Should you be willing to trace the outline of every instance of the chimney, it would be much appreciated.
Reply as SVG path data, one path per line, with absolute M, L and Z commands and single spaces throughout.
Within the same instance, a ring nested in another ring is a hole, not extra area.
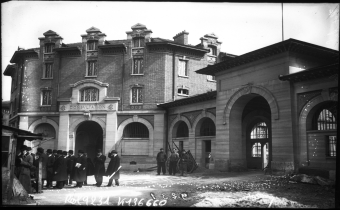
M 175 42 L 181 44 L 187 45 L 188 43 L 188 35 L 189 33 L 184 30 L 184 31 L 181 32 L 177 34 L 177 35 L 173 37 L 174 41 Z

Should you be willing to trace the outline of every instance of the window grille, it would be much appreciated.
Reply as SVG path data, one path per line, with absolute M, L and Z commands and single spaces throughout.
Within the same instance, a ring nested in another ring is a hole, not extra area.
M 136 47 L 144 47 L 145 45 L 145 39 L 140 37 L 136 38 L 134 38 L 133 41 L 133 46 Z
M 50 90 L 43 90 L 42 93 L 42 105 L 51 105 L 52 103 L 52 91 Z
M 81 91 L 80 100 L 80 101 L 84 102 L 89 101 L 98 101 L 99 99 L 99 90 L 95 88 L 86 88 Z
M 179 60 L 178 71 L 179 76 L 188 76 L 187 65 L 187 61 L 185 60 Z
M 88 61 L 88 65 L 87 76 L 97 76 L 97 61 Z
M 49 44 L 45 44 L 45 53 L 52 53 L 54 48 L 55 48 L 55 44 L 53 43 L 54 44 L 51 43 Z
M 189 95 L 189 90 L 187 89 L 179 88 L 178 90 L 178 94 L 181 95 Z
M 149 138 L 149 133 L 148 129 L 144 124 L 136 122 L 134 122 L 129 124 L 124 128 L 123 137 L 126 138 Z
M 97 50 L 97 45 L 98 45 L 97 41 L 88 41 L 87 44 L 87 50 Z
M 200 136 L 215 136 L 216 129 L 215 127 L 215 123 L 209 118 L 207 119 L 205 119 L 201 126 L 200 132 Z
M 336 157 L 336 146 L 337 136 L 328 136 L 328 155 L 326 156 L 332 157 Z
M 258 123 L 253 127 L 250 135 L 251 139 L 263 139 L 268 138 L 268 129 L 265 123 L 266 122 L 262 122 Z
M 333 114 L 327 109 L 322 109 L 320 113 L 318 114 L 317 125 L 317 130 L 329 130 L 336 129 L 337 127 L 337 123 L 335 118 Z
M 141 58 L 136 58 L 132 61 L 134 61 L 133 74 L 143 74 L 143 59 Z
M 177 130 L 176 137 L 179 138 L 184 137 L 188 137 L 189 135 L 189 131 L 186 123 L 182 121 L 183 122 L 180 122 L 177 128 Z
M 132 98 L 131 102 L 134 103 L 143 103 L 143 97 L 142 88 L 140 87 L 135 87 L 133 88 L 132 89 Z
M 53 76 L 52 71 L 52 65 L 53 67 L 52 63 L 46 63 L 45 66 L 44 78 L 52 78 L 53 77 L 52 74 Z
M 253 144 L 252 151 L 252 157 L 261 157 L 261 144 L 258 142 L 257 142 Z
M 215 76 L 209 75 L 207 75 L 207 79 L 210 81 L 216 81 Z

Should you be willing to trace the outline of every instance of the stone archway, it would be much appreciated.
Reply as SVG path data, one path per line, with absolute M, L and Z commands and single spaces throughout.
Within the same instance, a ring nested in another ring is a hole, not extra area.
M 333 97 L 331 98 L 323 94 L 313 98 L 303 107 L 299 116 L 299 137 L 298 150 L 300 153 L 299 163 L 299 167 L 303 166 L 307 166 L 309 165 L 308 156 L 308 146 L 307 129 L 307 125 L 309 121 L 309 119 L 313 113 L 314 108 L 318 106 L 320 104 L 324 102 L 331 101 L 338 101 L 338 97 Z
M 30 125 L 28 130 L 33 133 L 34 133 L 34 131 L 40 124 L 44 124 L 45 123 L 50 125 L 54 128 L 55 132 L 55 135 L 53 139 L 48 138 L 43 142 L 47 141 L 46 142 L 50 141 L 54 141 L 54 143 L 48 143 L 48 145 L 52 148 L 47 148 L 50 149 L 57 149 L 58 143 L 57 145 L 58 139 L 58 134 L 59 128 L 58 124 L 54 121 L 45 117 L 42 117 L 44 118 L 35 121 Z M 33 145 L 39 144 L 43 141 L 39 140 L 33 140 L 35 141 L 27 142 L 28 145 L 29 143 L 31 148 L 32 146 L 33 150 L 31 150 L 35 153 L 37 148 L 33 148 L 34 147 Z
M 137 116 L 134 116 L 134 117 L 127 119 L 120 124 L 117 130 L 117 140 L 115 144 L 115 149 L 117 150 L 122 142 L 123 135 L 124 129 L 127 125 L 134 122 L 138 122 L 143 124 L 148 128 L 149 134 L 149 153 L 148 151 L 149 157 L 152 157 L 154 152 L 154 130 L 152 124 L 146 120 Z

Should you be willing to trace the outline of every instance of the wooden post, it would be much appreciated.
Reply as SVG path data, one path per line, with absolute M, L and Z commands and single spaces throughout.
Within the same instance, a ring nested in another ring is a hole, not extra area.
M 13 187 L 14 171 L 15 167 L 16 153 L 16 149 L 17 143 L 16 136 L 15 138 L 13 134 L 10 138 L 10 141 L 14 141 L 12 143 L 12 147 L 10 151 L 8 151 L 12 153 L 11 154 L 9 157 L 10 159 L 10 178 L 8 187 L 7 192 L 7 199 L 8 201 L 12 199 L 13 193 Z
M 38 186 L 37 192 L 40 193 L 42 192 L 42 159 L 40 155 L 39 160 L 38 175 L 38 181 L 37 179 L 38 183 L 37 182 Z

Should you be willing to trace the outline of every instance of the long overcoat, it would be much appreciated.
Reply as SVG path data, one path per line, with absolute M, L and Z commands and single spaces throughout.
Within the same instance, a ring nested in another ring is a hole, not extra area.
M 54 172 L 53 181 L 62 181 L 67 180 L 67 163 L 65 158 L 61 155 L 55 160 L 55 161 L 53 169 L 54 169 Z M 58 173 L 55 173 L 56 172 Z
M 43 153 L 41 154 L 39 154 L 39 161 L 41 158 L 42 164 L 42 179 L 46 179 L 47 177 L 47 164 L 48 158 L 47 154 Z
M 16 173 L 17 177 L 24 188 L 27 192 L 27 193 L 31 193 L 31 184 L 30 169 L 33 164 L 33 159 L 31 155 L 21 155 L 16 157 Z M 22 160 L 19 159 L 22 158 Z
M 109 176 L 113 174 L 113 172 L 117 171 L 113 176 L 113 179 L 119 179 L 120 177 L 120 171 L 118 171 L 116 170 L 119 168 L 120 164 L 120 157 L 118 155 L 114 156 L 113 153 L 109 153 L 108 156 L 111 159 L 108 166 L 106 173 L 107 176 Z
M 91 176 L 95 174 L 95 166 L 91 159 L 92 158 L 87 157 L 86 160 L 87 158 L 87 163 L 86 174 L 87 176 Z
M 71 157 L 70 155 L 66 157 L 69 159 L 68 165 L 69 163 L 68 167 L 68 171 L 66 172 L 70 175 L 70 179 L 73 179 L 74 173 L 73 175 L 74 168 L 76 161 L 77 158 L 73 155 Z
M 77 158 L 75 162 L 75 166 L 77 162 L 78 163 L 82 165 L 79 168 L 75 167 L 74 166 L 73 175 L 73 180 L 77 182 L 82 182 L 86 181 L 87 175 L 86 177 L 87 160 L 85 156 L 83 154 L 82 156 Z
M 46 165 L 47 169 L 47 173 L 52 174 L 53 174 L 53 168 L 55 160 L 55 157 L 51 154 L 52 155 L 48 155 L 47 158 L 47 163 Z
M 105 164 L 106 156 L 102 155 L 100 157 L 96 157 L 94 158 L 95 170 L 95 174 L 93 175 L 98 176 L 105 176 Z

